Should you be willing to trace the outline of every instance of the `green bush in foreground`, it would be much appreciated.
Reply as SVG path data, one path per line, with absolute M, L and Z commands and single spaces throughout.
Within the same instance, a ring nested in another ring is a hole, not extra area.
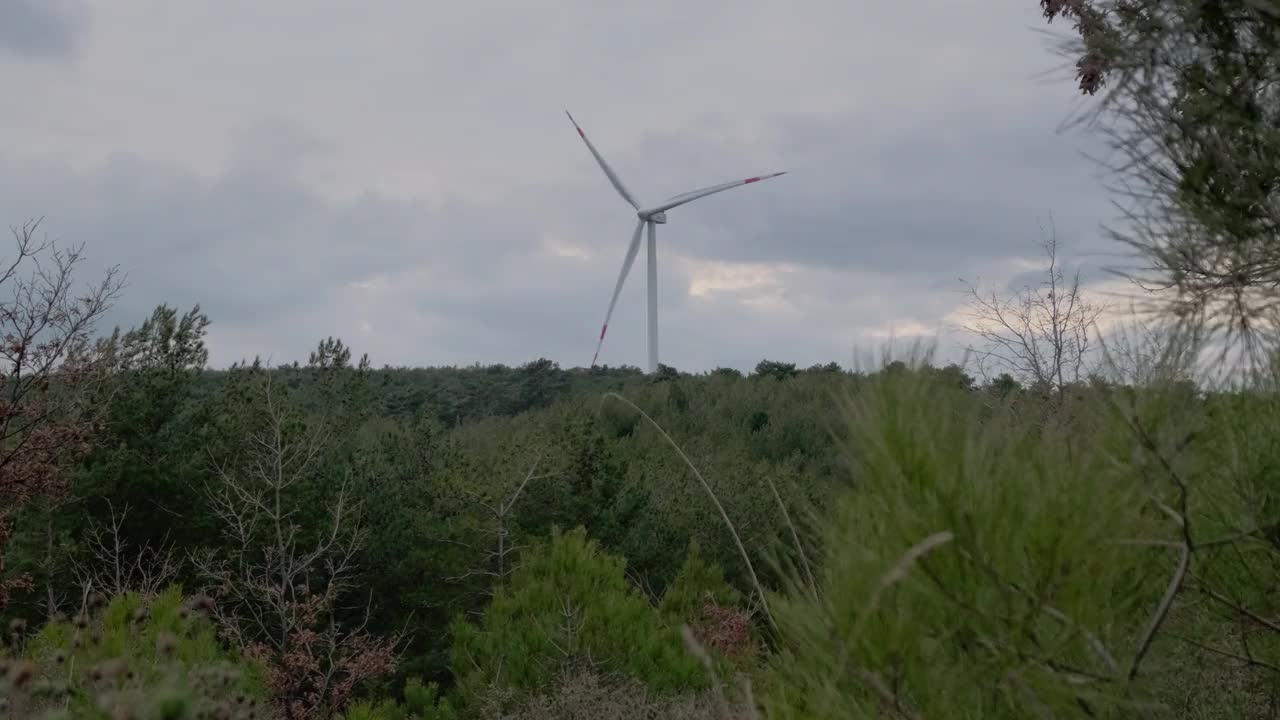
M 634 679 L 656 692 L 669 692 L 705 686 L 706 678 L 700 663 L 686 652 L 679 630 L 665 621 L 624 575 L 625 560 L 603 552 L 594 541 L 589 541 L 583 528 L 564 533 L 555 530 L 550 538 L 526 551 L 508 585 L 499 589 L 477 625 L 460 619 L 453 626 L 452 664 L 461 697 L 468 705 L 495 688 L 531 692 L 548 688 L 565 667 L 584 661 Z
M 391 699 L 358 701 L 352 704 L 342 716 L 342 720 L 455 720 L 457 713 L 448 701 L 440 697 L 438 685 L 434 683 L 424 684 L 416 678 L 410 678 L 404 686 L 404 702 L 398 703 Z
M 889 711 L 908 718 L 1127 717 L 1138 702 L 1151 699 L 1149 683 L 1127 681 L 1141 633 L 1162 595 L 1173 564 L 1166 548 L 1124 543 L 1125 538 L 1168 539 L 1172 534 L 1165 519 L 1146 499 L 1144 479 L 1130 460 L 1105 450 L 1128 432 L 1101 408 L 1085 423 L 1027 422 L 1027 409 L 989 408 L 965 390 L 939 385 L 909 372 L 868 385 L 852 405 L 854 483 L 823 521 L 823 551 L 815 594 L 801 582 L 770 600 L 782 643 L 759 690 L 769 718 L 881 718 Z
M 104 605 L 104 597 L 90 598 L 90 607 L 72 619 L 52 619 L 5 661 L 5 672 L 0 672 L 0 718 L 31 718 L 69 720 L 222 718 L 240 720 L 269 717 L 260 669 L 226 651 L 219 642 L 213 625 L 205 615 L 203 597 L 185 601 L 176 586 L 147 601 L 134 593 L 114 598 Z
M 723 606 L 737 605 L 741 600 L 741 594 L 725 581 L 723 570 L 717 565 L 706 560 L 697 543 L 693 541 L 688 549 L 685 560 L 678 573 L 665 590 L 659 605 L 659 610 L 675 623 L 690 623 L 699 619 L 702 610 L 707 601 Z
M 690 691 L 674 695 L 655 693 L 634 680 L 606 680 L 591 672 L 570 670 L 563 673 L 552 687 L 543 692 L 520 701 L 509 711 L 481 709 L 481 720 L 630 720 L 747 720 L 752 717 L 736 697 L 732 702 L 710 690 Z M 501 704 L 502 696 L 490 698 L 490 706 Z

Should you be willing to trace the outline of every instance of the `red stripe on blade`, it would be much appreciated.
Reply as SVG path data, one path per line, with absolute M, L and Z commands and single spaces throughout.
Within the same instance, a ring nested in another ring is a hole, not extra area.
M 602 329 L 599 340 L 603 340 L 605 336 L 605 334 L 607 330 L 607 324 L 602 327 Z
M 744 181 L 745 184 L 748 184 L 756 182 L 762 179 L 761 177 L 752 177 L 754 178 L 749 178 Z

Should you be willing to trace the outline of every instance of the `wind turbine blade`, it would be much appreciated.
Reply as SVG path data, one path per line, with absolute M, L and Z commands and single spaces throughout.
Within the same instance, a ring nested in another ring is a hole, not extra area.
M 607 330 L 608 324 L 628 274 L 637 256 L 642 235 L 642 231 L 645 221 L 641 220 L 636 227 L 614 290 L 606 315 L 598 341 L 597 347 L 590 367 L 595 367 Z
M 574 125 L 578 133 L 604 172 L 620 195 L 639 212 L 639 205 L 610 166 L 595 148 L 571 114 L 566 110 L 566 114 Z
M 713 194 L 737 187 L 784 175 L 785 171 L 726 183 L 695 190 L 678 195 L 653 208 L 646 209 L 642 212 L 649 213 L 662 212 L 698 199 Z

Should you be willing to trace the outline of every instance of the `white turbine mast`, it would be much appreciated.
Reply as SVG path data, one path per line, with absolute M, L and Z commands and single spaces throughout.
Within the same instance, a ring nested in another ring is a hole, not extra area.
M 666 211 L 701 198 L 733 188 L 784 175 L 785 171 L 753 177 L 698 189 L 677 195 L 653 207 L 642 208 L 611 167 L 599 153 L 567 109 L 566 113 L 589 150 L 621 197 L 636 210 L 639 221 L 635 229 L 629 246 L 604 320 L 591 366 L 595 366 L 610 320 L 624 283 L 637 255 L 643 231 L 647 225 L 648 295 L 648 373 L 656 373 L 658 366 L 657 274 L 656 224 L 666 224 Z

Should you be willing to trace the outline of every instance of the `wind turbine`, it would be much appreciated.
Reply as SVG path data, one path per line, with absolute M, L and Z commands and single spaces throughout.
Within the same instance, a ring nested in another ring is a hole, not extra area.
M 647 227 L 648 315 L 648 364 L 650 374 L 657 372 L 658 362 L 656 225 L 667 223 L 666 211 L 701 198 L 733 188 L 784 175 L 785 171 L 743 179 L 690 191 L 675 196 L 655 206 L 643 209 L 614 171 L 592 144 L 574 118 L 566 108 L 566 113 L 589 150 L 621 197 L 635 209 L 639 220 L 629 246 L 605 318 L 591 365 L 595 366 L 610 320 L 624 283 L 637 255 L 643 230 Z

